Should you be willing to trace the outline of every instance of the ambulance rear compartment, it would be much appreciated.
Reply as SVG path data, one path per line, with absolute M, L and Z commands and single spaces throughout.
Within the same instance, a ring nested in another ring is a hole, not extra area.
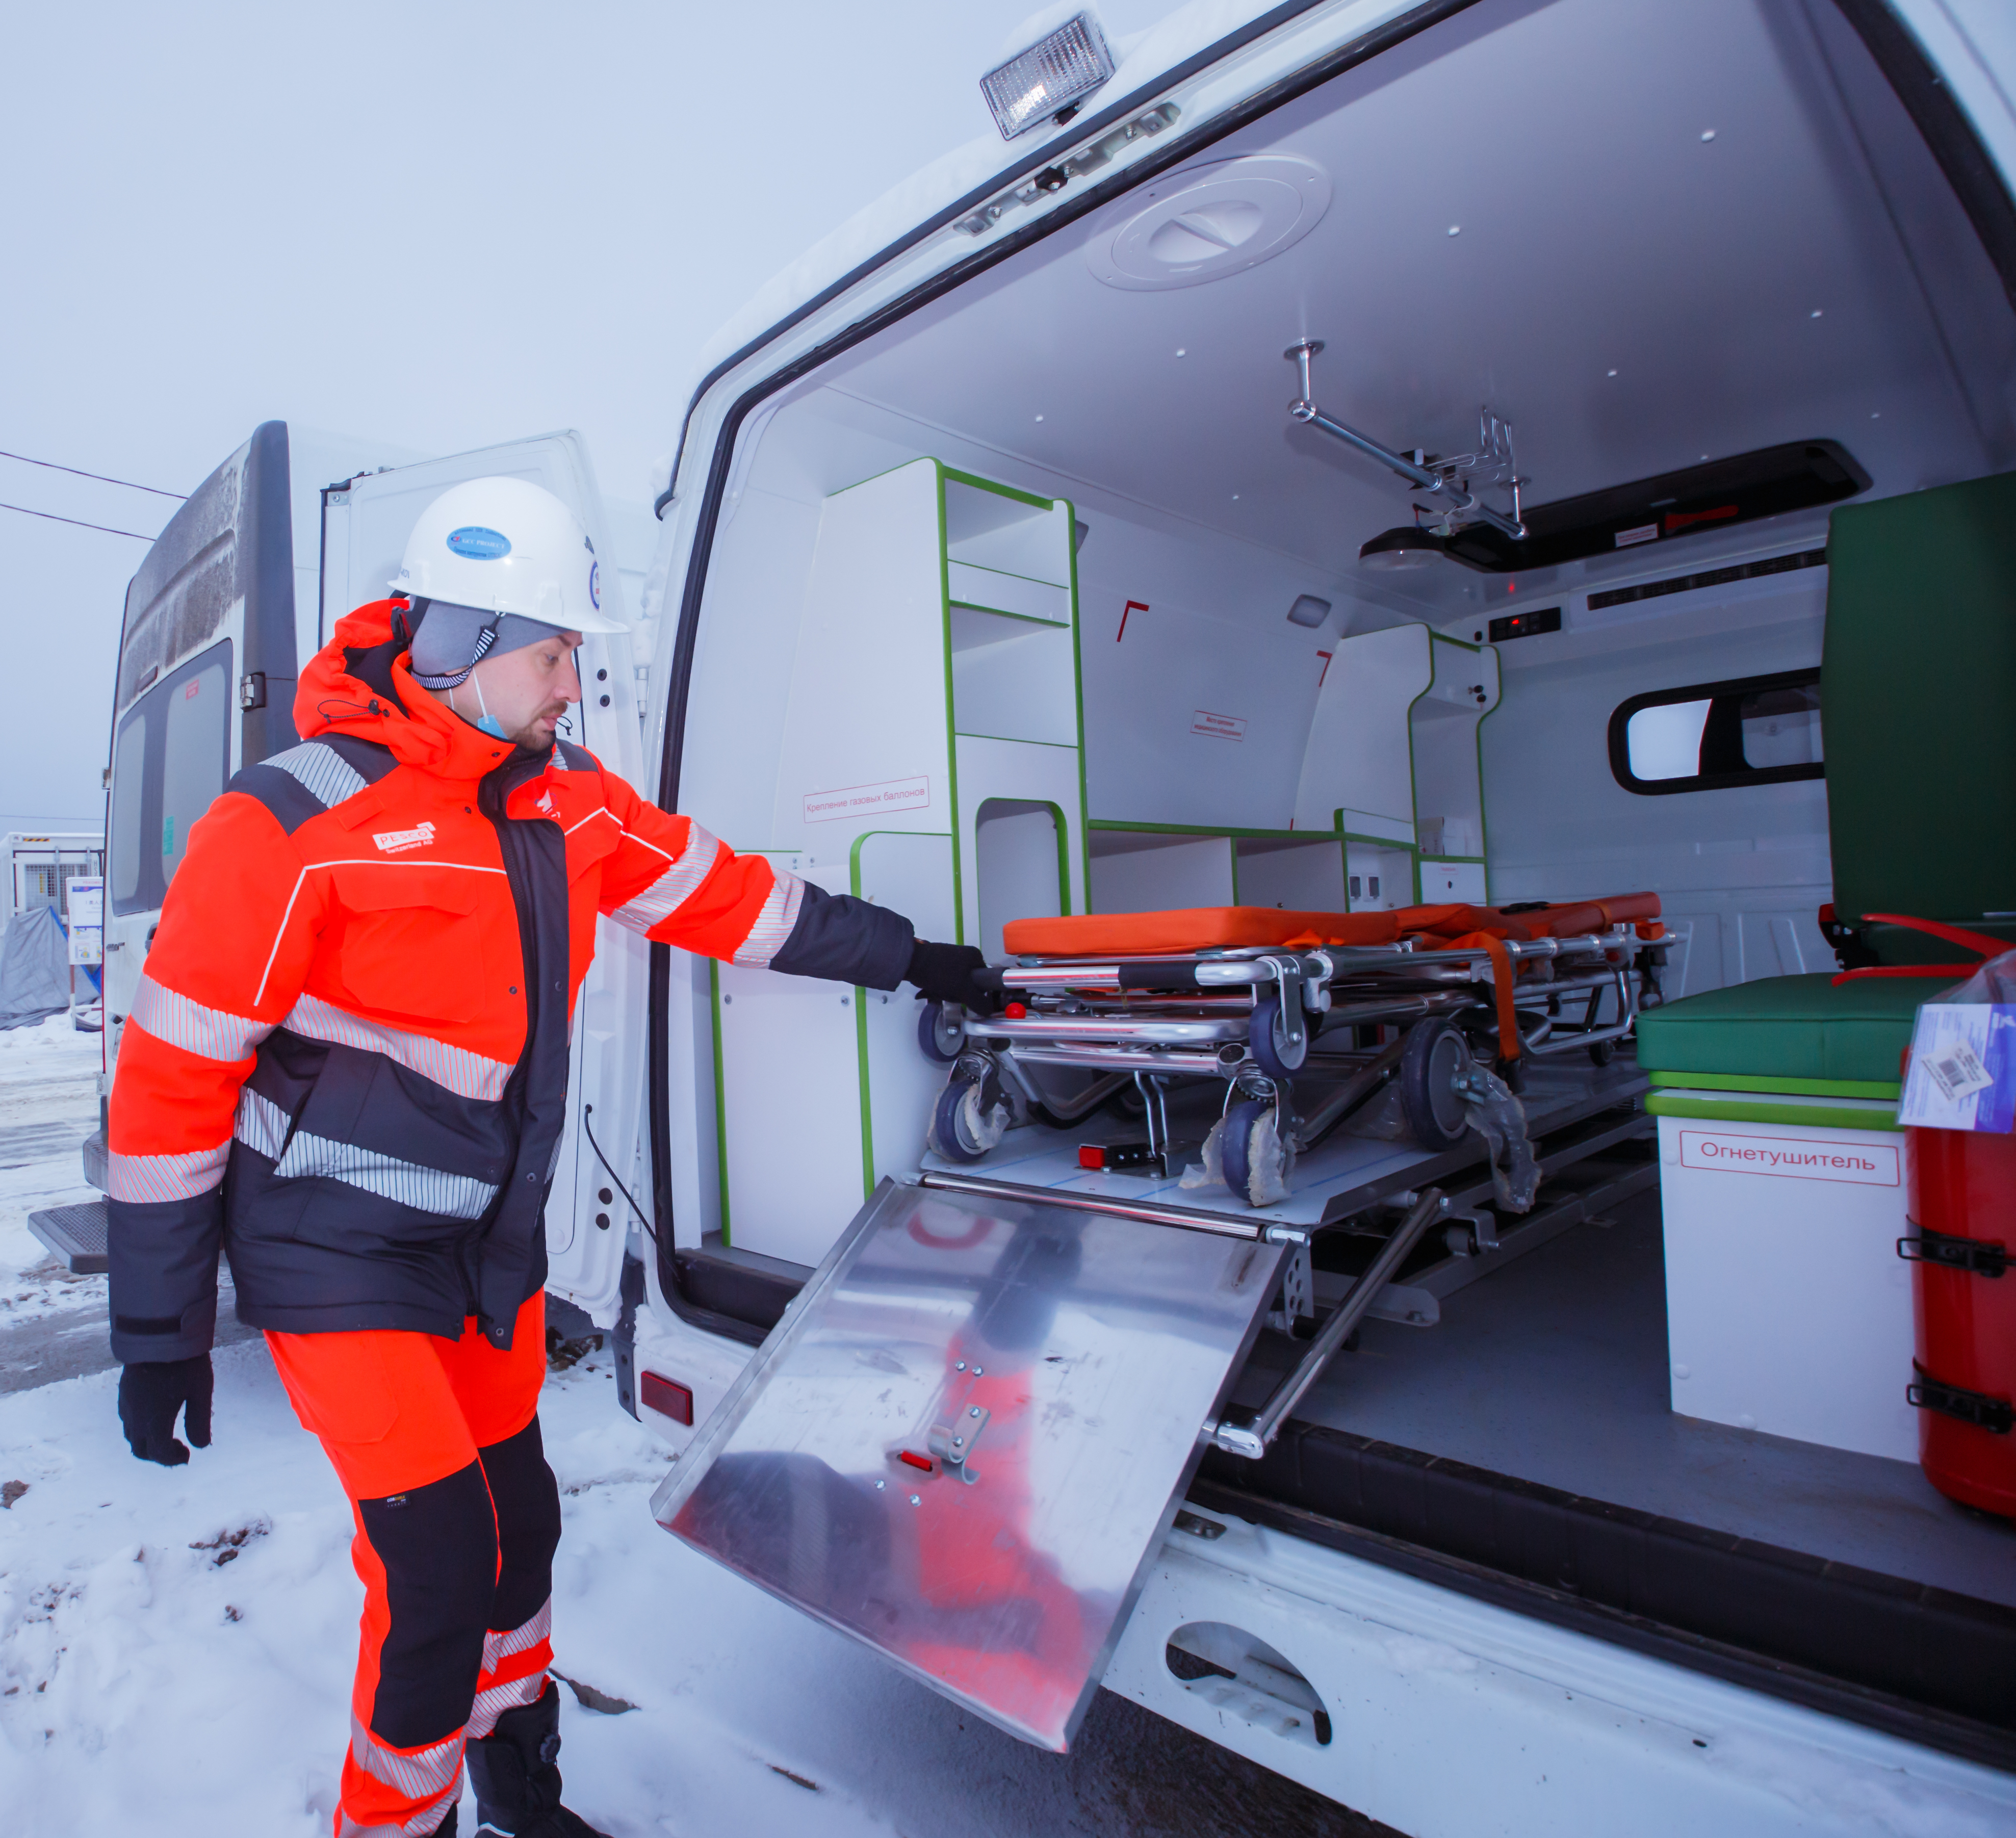
M 1835 995 L 1823 906 L 1918 892 L 1954 922 L 2009 926 L 2011 578 L 2016 313 L 1980 234 L 2007 196 L 1957 193 L 1897 89 L 1896 45 L 1828 0 L 1706 0 L 1685 8 L 1483 2 L 1279 104 L 743 405 L 715 469 L 676 768 L 679 806 L 733 845 L 1006 961 L 1003 925 L 1031 916 L 1245 905 L 1345 912 L 1658 894 L 1671 945 L 1637 1041 L 1533 1062 L 1524 1088 L 1543 1178 L 1530 1212 L 1498 1206 L 1475 1148 L 1435 1160 L 1386 1102 L 1353 1121 L 1275 1219 L 1312 1229 L 1311 1315 L 1277 1300 L 1232 1397 L 1262 1398 L 1420 1187 L 1438 1182 L 1463 1215 L 1427 1236 L 1262 1462 L 1214 1451 L 1190 1488 L 1190 1513 L 1247 1518 L 1964 1753 L 2016 1763 L 2016 1532 L 1939 1497 L 1917 1469 L 1895 1059 L 1924 986 Z M 923 1048 L 913 998 L 675 957 L 664 998 L 656 1149 L 671 1210 L 652 1286 L 670 1312 L 729 1341 L 758 1342 L 879 1185 L 954 1172 L 924 1144 L 946 1068 Z M 1142 1092 L 1129 1081 L 1078 1117 L 1096 1074 L 1058 1066 L 1043 1088 L 1061 1128 L 1028 1112 L 966 1174 L 1003 1186 L 1240 1215 L 1222 1185 L 1078 1169 L 1080 1148 L 1140 1138 Z M 1420 466 L 1468 453 L 1475 499 L 1529 526 L 1524 548 L 1288 412 L 1302 398 Z M 1765 1178 L 1727 1161 L 1734 1138 L 1852 1151 L 1850 1178 Z M 683 1376 L 684 1402 L 645 1416 L 676 1442 L 719 1396 L 740 1356 Z M 1199 1143 L 1227 1100 L 1222 1080 L 1171 1083 L 1169 1134 Z M 1332 1033 L 1334 1050 L 1370 1056 L 1395 1036 L 1374 1026 Z M 1957 714 L 1978 765 L 1942 793 Z

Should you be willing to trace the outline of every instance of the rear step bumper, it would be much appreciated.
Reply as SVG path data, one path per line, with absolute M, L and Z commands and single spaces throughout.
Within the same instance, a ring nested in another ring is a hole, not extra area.
M 107 1215 L 105 1201 L 102 1200 L 33 1212 L 27 1218 L 28 1228 L 37 1239 L 64 1261 L 73 1274 L 100 1274 L 109 1269 Z
M 1517 1479 L 1327 1427 L 1293 1423 L 1258 1464 L 1208 1455 L 1186 1497 L 1197 1510 L 1239 1519 L 1395 1569 L 1425 1581 L 1998 1770 L 2016 1772 L 2016 1610 Z

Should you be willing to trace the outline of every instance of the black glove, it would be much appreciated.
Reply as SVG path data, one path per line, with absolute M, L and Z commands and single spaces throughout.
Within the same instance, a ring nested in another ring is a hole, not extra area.
M 983 955 L 974 947 L 919 941 L 916 942 L 903 979 L 916 986 L 927 1001 L 956 1004 L 986 1013 L 999 1006 L 998 978 L 993 985 L 982 986 L 975 977 L 989 973 Z
M 186 1406 L 184 1426 L 190 1443 L 200 1448 L 211 1444 L 214 1376 L 209 1353 L 176 1361 L 130 1363 L 123 1367 L 118 1394 L 118 1411 L 126 1438 L 135 1457 L 169 1467 L 188 1462 L 190 1451 L 174 1434 L 176 1416 Z

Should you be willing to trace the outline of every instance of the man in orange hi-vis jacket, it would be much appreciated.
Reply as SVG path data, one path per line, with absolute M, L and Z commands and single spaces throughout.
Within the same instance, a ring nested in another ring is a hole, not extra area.
M 650 805 L 555 730 L 580 691 L 572 656 L 584 631 L 623 629 L 601 612 L 593 547 L 561 501 L 522 480 L 492 477 L 448 491 L 419 520 L 392 598 L 358 608 L 302 674 L 294 713 L 302 744 L 242 771 L 191 832 L 122 1039 L 109 1117 L 112 1328 L 122 1423 L 136 1455 L 171 1465 L 189 1459 L 173 1432 L 178 1412 L 198 1448 L 208 1444 L 219 1246 L 229 1256 L 240 1319 L 262 1328 L 300 1419 L 321 1439 L 355 1508 L 354 1561 L 367 1590 L 337 1834 L 452 1834 L 466 1759 L 484 1834 L 592 1838 L 592 1828 L 560 1804 L 556 1689 L 549 1678 L 551 1567 L 561 1516 L 536 1416 L 543 1361 L 544 1205 L 563 1133 L 572 1001 L 592 957 L 599 913 L 661 942 L 740 963 L 886 989 L 908 979 L 934 998 L 977 1003 L 977 951 L 919 941 L 902 915 L 810 886 Z

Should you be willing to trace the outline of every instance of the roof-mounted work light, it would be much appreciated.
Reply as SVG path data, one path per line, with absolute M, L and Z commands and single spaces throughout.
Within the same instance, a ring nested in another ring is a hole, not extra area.
M 1111 78 L 1116 67 L 1096 14 L 1089 9 L 1076 13 L 1040 39 L 983 77 L 980 84 L 1003 139 L 1011 139 L 1045 121 L 1076 111 L 1076 106 Z
M 1388 468 L 1435 502 L 1432 506 L 1413 505 L 1418 518 L 1426 518 L 1428 527 L 1400 527 L 1383 532 L 1361 546 L 1360 566 L 1389 571 L 1427 566 L 1438 554 L 1445 554 L 1448 538 L 1474 525 L 1482 524 L 1513 542 L 1523 542 L 1528 534 L 1521 510 L 1521 488 L 1527 481 L 1517 473 L 1510 426 L 1487 407 L 1480 408 L 1478 448 L 1474 453 L 1452 456 L 1395 451 L 1324 412 L 1313 399 L 1312 359 L 1325 348 L 1323 341 L 1305 337 L 1283 351 L 1283 358 L 1297 365 L 1301 393 L 1287 407 L 1294 420 L 1318 430 Z M 1471 488 L 1474 484 L 1506 485 L 1511 499 L 1509 513 L 1484 504 Z
M 1403 571 L 1427 567 L 1442 552 L 1442 546 L 1429 532 L 1417 527 L 1401 526 L 1384 531 L 1362 545 L 1359 559 L 1361 567 L 1384 572 Z

